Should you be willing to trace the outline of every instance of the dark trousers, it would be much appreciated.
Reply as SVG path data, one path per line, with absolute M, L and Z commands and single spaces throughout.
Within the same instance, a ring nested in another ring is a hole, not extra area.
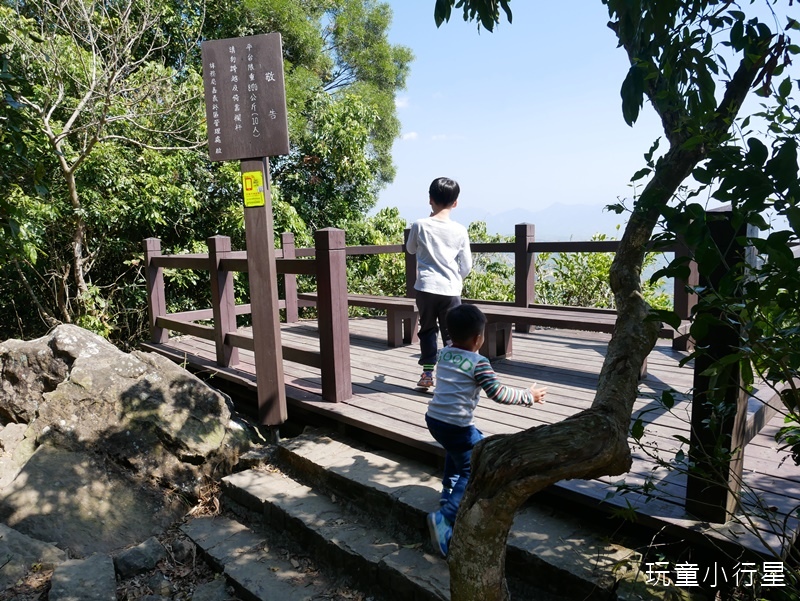
M 464 427 L 446 423 L 426 415 L 426 424 L 432 436 L 446 450 L 445 466 L 442 483 L 442 492 L 440 500 L 440 511 L 450 524 L 454 523 L 460 502 L 464 495 L 471 472 L 471 456 L 473 448 L 483 437 L 482 433 L 473 425 Z
M 447 332 L 445 316 L 449 309 L 461 304 L 460 296 L 445 296 L 416 290 L 416 303 L 419 313 L 420 326 L 418 335 L 420 343 L 421 356 L 418 363 L 422 365 L 432 365 L 436 363 L 437 351 L 437 334 L 441 332 L 443 346 L 447 346 L 450 342 L 449 332 Z

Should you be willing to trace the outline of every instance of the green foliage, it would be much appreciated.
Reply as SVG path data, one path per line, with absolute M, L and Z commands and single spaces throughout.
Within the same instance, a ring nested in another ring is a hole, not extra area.
M 18 98 L 28 89 L 28 83 L 10 59 L 14 49 L 13 37 L 26 37 L 32 40 L 32 23 L 26 20 L 13 19 L 13 10 L 0 5 L 0 153 L 4 158 L 0 172 L 0 188 L 9 191 L 0 197 L 0 264 L 21 257 L 35 262 L 37 252 L 28 235 L 24 217 L 14 197 L 19 194 L 18 183 L 23 178 L 32 180 L 35 185 L 41 185 L 41 170 L 29 156 L 28 147 L 31 142 L 31 127 Z
M 348 292 L 394 296 L 405 296 L 405 262 L 403 253 L 369 255 L 347 258 Z M 400 215 L 397 208 L 385 208 L 362 221 L 352 223 L 346 231 L 346 241 L 349 246 L 402 244 L 406 222 Z
M 536 288 L 537 302 L 545 304 L 605 308 L 611 309 L 615 308 L 615 302 L 609 279 L 609 274 L 615 253 L 587 252 L 569 252 L 567 253 L 538 253 L 537 258 L 537 281 Z M 672 308 L 671 296 L 663 291 L 664 279 L 656 278 L 642 280 L 642 292 L 645 299 L 654 309 L 667 310 Z M 646 271 L 656 264 L 659 256 L 655 253 L 647 253 L 643 266 Z M 595 234 L 590 240 L 601 241 L 609 239 L 605 234 Z
M 215 234 L 230 235 L 234 249 L 244 249 L 241 179 L 237 162 L 211 163 L 206 159 L 199 40 L 280 31 L 283 39 L 292 154 L 272 161 L 274 232 L 294 232 L 297 246 L 312 246 L 311 230 L 330 225 L 358 227 L 376 200 L 379 187 L 392 178 L 391 145 L 399 131 L 393 96 L 404 84 L 412 54 L 405 48 L 388 44 L 386 35 L 391 15 L 387 5 L 369 0 L 262 0 L 234 4 L 202 0 L 159 4 L 146 0 L 116 5 L 68 0 L 56 9 L 45 0 L 0 6 L 0 48 L 2 52 L 0 125 L 0 286 L 9 293 L 0 297 L 0 337 L 34 337 L 60 321 L 81 323 L 123 345 L 136 343 L 146 330 L 146 297 L 142 271 L 142 238 L 160 237 L 164 253 L 205 252 L 205 239 Z M 191 272 L 166 273 L 169 311 L 208 307 L 207 276 Z M 246 273 L 235 280 L 237 298 L 244 303 L 248 297 Z
M 219 0 L 210 0 L 207 4 L 208 16 L 204 25 L 204 37 L 215 39 L 277 31 L 281 33 L 284 47 L 287 102 L 289 112 L 290 142 L 302 144 L 320 124 L 308 118 L 320 107 L 320 94 L 324 92 L 340 102 L 345 94 L 377 116 L 368 121 L 369 155 L 375 163 L 371 178 L 373 206 L 378 188 L 394 179 L 394 168 L 391 161 L 391 147 L 400 130 L 394 102 L 395 93 L 404 87 L 413 55 L 407 47 L 389 44 L 387 35 L 391 20 L 391 10 L 387 4 L 373 0 L 254 0 L 250 2 L 233 4 Z M 281 176 L 276 173 L 275 178 L 280 183 Z
M 473 258 L 473 269 L 464 282 L 464 297 L 474 299 L 489 300 L 512 301 L 514 297 L 514 275 L 513 256 L 496 253 L 474 253 Z M 495 234 L 488 234 L 485 222 L 477 221 L 468 225 L 468 232 L 471 243 L 491 243 L 512 242 L 514 238 Z
M 372 177 L 378 167 L 377 160 L 370 151 L 370 129 L 378 117 L 377 112 L 361 102 L 357 96 L 345 95 L 336 99 L 323 92 L 319 92 L 314 102 L 310 104 L 304 117 L 307 123 L 305 131 L 293 142 L 290 154 L 275 161 L 274 174 L 287 201 L 293 205 L 300 216 L 311 229 L 327 227 L 342 227 L 349 222 L 356 222 L 376 203 L 377 181 Z
M 470 2 L 459 0 L 436 0 L 434 15 L 435 22 L 438 28 L 444 22 L 450 20 L 453 4 L 457 8 L 463 8 L 463 17 L 465 21 L 475 20 L 488 31 L 493 31 L 495 25 L 500 22 L 500 8 L 502 8 L 509 23 L 512 23 L 512 13 L 509 5 L 511 0 L 474 0 Z
M 562 253 L 537 253 L 536 258 L 536 302 L 544 304 L 607 308 L 614 308 L 614 300 L 609 281 L 609 272 L 615 253 L 566 252 Z M 513 301 L 514 297 L 514 267 L 512 255 L 499 253 L 475 253 L 473 269 L 464 282 L 464 297 L 486 300 Z M 663 291 L 663 279 L 642 281 L 643 295 L 654 309 L 672 309 L 671 296 Z M 485 222 L 478 221 L 470 224 L 468 228 L 471 243 L 492 243 L 513 242 L 513 237 L 488 233 Z M 645 269 L 653 268 L 658 259 L 658 254 L 648 252 L 644 265 Z M 595 234 L 591 240 L 602 241 L 608 238 L 603 234 Z

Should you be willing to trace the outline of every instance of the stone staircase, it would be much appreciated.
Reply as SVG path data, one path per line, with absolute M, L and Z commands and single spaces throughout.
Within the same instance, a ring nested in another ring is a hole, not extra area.
M 449 600 L 449 573 L 446 563 L 431 546 L 424 515 L 437 508 L 440 482 L 435 469 L 389 452 L 372 450 L 354 441 L 322 431 L 308 431 L 298 437 L 281 441 L 268 459 L 223 479 L 223 504 L 229 517 L 195 518 L 182 528 L 218 569 L 222 570 L 243 599 L 292 601 L 296 599 L 326 599 L 330 583 L 317 583 L 302 574 L 296 562 L 280 556 L 266 543 L 265 528 L 290 537 L 330 573 L 346 574 L 356 587 L 374 600 L 433 601 Z M 639 554 L 599 536 L 590 516 L 584 519 L 563 511 L 531 504 L 519 513 L 508 541 L 507 575 L 513 599 L 562 600 L 633 600 L 665 598 L 666 590 L 646 586 L 637 568 Z

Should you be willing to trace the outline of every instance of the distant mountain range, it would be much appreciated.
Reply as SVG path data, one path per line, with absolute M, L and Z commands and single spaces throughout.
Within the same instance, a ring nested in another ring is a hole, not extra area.
M 618 214 L 604 210 L 602 205 L 568 205 L 556 203 L 543 209 L 534 211 L 519 208 L 493 214 L 478 207 L 459 205 L 453 213 L 453 218 L 461 223 L 466 224 L 476 221 L 484 221 L 487 225 L 487 231 L 492 234 L 513 235 L 515 225 L 521 223 L 531 223 L 535 225 L 536 239 L 540 241 L 587 241 L 595 234 L 600 233 L 615 238 L 620 238 L 628 217 L 628 213 Z

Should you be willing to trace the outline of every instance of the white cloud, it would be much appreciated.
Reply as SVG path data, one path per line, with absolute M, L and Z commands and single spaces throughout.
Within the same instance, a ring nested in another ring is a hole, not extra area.
M 400 97 L 395 97 L 395 105 L 397 109 L 402 109 L 410 107 L 410 101 L 408 96 L 404 96 Z
M 419 137 L 417 132 L 407 132 L 409 133 L 402 134 L 401 139 L 405 141 L 406 140 L 415 140 Z

